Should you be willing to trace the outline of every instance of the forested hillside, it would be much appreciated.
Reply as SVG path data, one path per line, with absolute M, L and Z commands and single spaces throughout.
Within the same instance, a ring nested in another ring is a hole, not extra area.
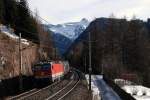
M 43 27 L 43 25 L 40 21 L 37 14 L 34 14 L 34 16 L 33 16 L 33 12 L 31 12 L 28 6 L 28 4 L 26 0 L 0 0 L 0 79 L 4 79 L 12 77 L 14 77 L 20 74 L 20 68 L 19 59 L 20 61 L 19 54 L 19 42 L 18 44 L 19 38 L 18 40 L 19 33 L 21 33 L 23 40 L 27 40 L 27 44 L 22 43 L 21 49 L 22 57 L 22 67 L 21 72 L 23 75 L 27 75 L 27 76 L 32 74 L 31 67 L 32 66 L 36 63 L 40 61 L 50 60 L 54 59 L 54 53 L 55 51 L 53 45 L 52 39 L 51 32 Z
M 0 23 L 8 26 L 9 27 L 13 28 L 16 34 L 22 33 L 22 36 L 25 38 L 31 39 L 38 40 L 37 22 L 36 20 L 31 13 L 28 7 L 28 5 L 26 1 L 27 0 L 20 0 L 20 2 L 16 0 L 0 0 Z
M 0 24 L 6 25 L 9 30 L 11 28 L 14 33 L 19 36 L 19 33 L 21 33 L 22 37 L 33 42 L 34 43 L 40 44 L 42 51 L 47 52 L 51 51 L 53 49 L 52 40 L 51 32 L 49 30 L 45 29 L 39 18 L 39 16 L 36 12 L 34 13 L 30 10 L 28 6 L 28 2 L 25 0 L 0 0 Z M 50 57 L 50 54 L 52 59 L 52 54 L 50 53 L 49 54 Z
M 124 75 L 133 75 L 128 77 L 129 78 L 131 77 L 133 81 L 138 83 L 147 85 L 147 87 L 150 83 L 149 78 L 150 80 L 150 73 L 149 75 L 150 67 L 150 42 L 149 21 L 145 22 L 141 20 L 134 19 L 130 21 L 128 21 L 124 19 L 101 18 L 94 20 L 84 32 L 77 41 L 80 40 L 82 41 L 75 44 L 74 43 L 74 47 L 67 56 L 72 60 L 71 63 L 84 71 L 88 72 L 88 64 L 89 60 L 88 53 L 88 45 L 89 43 L 88 36 L 90 32 L 92 39 L 91 38 L 92 51 L 92 67 L 93 73 L 97 73 L 98 74 L 103 73 L 108 77 L 112 79 L 116 78 L 120 78 Z

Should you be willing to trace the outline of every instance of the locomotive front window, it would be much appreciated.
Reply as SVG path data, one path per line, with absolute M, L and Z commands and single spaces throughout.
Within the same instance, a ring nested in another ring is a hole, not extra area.
M 50 68 L 50 64 L 44 64 L 42 69 L 45 70 L 49 70 Z
M 39 65 L 35 65 L 32 69 L 33 71 L 37 71 L 41 70 L 46 71 L 44 70 L 49 70 L 51 66 L 51 64 L 37 64 Z
M 41 69 L 41 65 L 35 65 L 33 68 L 34 71 L 40 70 Z

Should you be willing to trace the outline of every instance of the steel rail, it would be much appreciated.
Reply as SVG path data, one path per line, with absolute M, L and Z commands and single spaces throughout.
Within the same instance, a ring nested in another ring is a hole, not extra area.
M 80 80 L 80 78 L 77 83 L 74 85 L 72 89 L 68 91 L 68 92 L 58 99 L 59 100 L 63 99 L 65 97 L 74 90 L 77 85 L 79 84 Z
M 42 91 L 55 85 L 59 83 L 61 81 L 58 81 L 48 86 L 41 89 L 33 89 L 31 90 L 18 95 L 11 98 L 6 99 L 8 100 L 22 100 L 28 97 L 33 95 Z
M 80 81 L 80 78 L 78 73 L 76 72 L 78 76 L 78 78 L 77 82 L 75 82 L 72 88 L 60 97 L 56 100 L 60 100 L 67 96 L 67 95 L 73 91 Z M 68 87 L 72 85 L 71 84 L 75 81 L 73 80 L 63 88 L 51 96 L 45 99 L 46 100 L 50 100 L 57 96 L 58 95 L 64 90 L 68 88 L 70 88 Z

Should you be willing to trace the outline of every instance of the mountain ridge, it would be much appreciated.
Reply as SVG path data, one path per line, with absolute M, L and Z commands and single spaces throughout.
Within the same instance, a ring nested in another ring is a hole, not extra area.
M 75 40 L 86 28 L 89 24 L 90 23 L 87 19 L 83 18 L 80 22 L 71 22 L 60 24 L 55 25 L 51 24 L 48 25 L 49 31 L 50 29 L 53 33 L 57 34 L 59 34 L 63 35 L 72 40 Z
M 62 24 L 56 24 L 58 25 L 49 24 L 45 26 L 52 32 L 52 35 L 54 39 L 54 43 L 56 48 L 58 48 L 60 54 L 63 55 L 72 44 L 88 26 L 90 23 L 87 19 L 83 18 L 81 21 L 77 22 L 70 22 Z

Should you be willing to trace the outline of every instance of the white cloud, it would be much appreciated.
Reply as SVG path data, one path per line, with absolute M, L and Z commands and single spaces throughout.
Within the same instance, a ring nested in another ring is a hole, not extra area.
M 142 18 L 145 19 L 149 17 L 150 17 L 150 0 L 110 0 L 28 0 L 29 2 L 30 7 L 33 11 L 36 7 L 39 11 L 40 16 L 44 18 L 50 22 L 55 24 L 60 23 L 71 21 L 77 21 L 85 17 L 89 19 L 93 19 L 95 17 L 107 17 L 112 13 L 114 13 L 117 17 L 121 17 L 125 15 L 129 18 L 131 18 L 134 14 L 138 16 L 138 18 Z

